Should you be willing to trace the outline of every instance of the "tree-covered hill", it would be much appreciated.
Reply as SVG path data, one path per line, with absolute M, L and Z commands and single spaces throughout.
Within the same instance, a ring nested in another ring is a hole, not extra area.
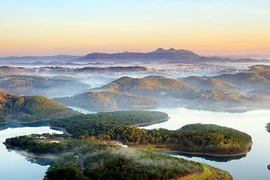
M 216 79 L 207 77 L 191 76 L 186 78 L 181 78 L 180 80 L 193 86 L 202 89 L 208 89 L 225 90 L 234 90 L 241 89 L 235 85 L 231 84 L 232 83 L 225 82 L 221 80 Z
M 64 104 L 65 105 L 78 107 L 89 110 L 100 110 L 121 109 L 145 109 L 149 108 L 153 109 L 157 107 L 157 103 L 155 99 L 151 97 L 133 95 L 131 94 L 112 91 L 105 91 L 101 92 L 88 92 L 77 95 L 75 95 L 71 97 L 55 98 L 54 100 L 55 100 Z
M 253 90 L 263 87 L 270 86 L 270 81 L 266 78 L 258 73 L 254 72 L 250 73 L 244 73 L 228 74 L 224 74 L 217 76 L 215 76 L 212 78 L 224 81 L 235 85 L 240 87 L 247 92 Z
M 4 76 L 0 77 L 0 88 L 7 92 L 19 95 L 43 95 L 49 97 L 62 96 L 67 95 L 65 96 L 71 95 L 79 91 L 89 88 L 89 85 L 86 84 L 78 81 L 75 79 L 67 77 L 62 76 L 54 77 L 45 77 L 41 76 L 25 75 L 11 75 L 7 76 Z
M 53 118 L 65 117 L 77 114 L 77 113 L 72 110 L 67 108 L 63 105 L 55 101 L 54 101 L 42 96 L 20 96 L 9 94 L 3 93 L 5 92 L 0 92 L 0 111 L 2 116 L 6 118 L 15 118 L 24 122 L 29 122 L 39 120 L 43 120 Z
M 134 94 L 145 95 L 155 95 L 161 93 L 159 92 L 164 92 L 179 91 L 177 92 L 189 90 L 195 88 L 190 85 L 172 78 L 168 78 L 160 76 L 150 76 L 143 78 L 139 78 L 123 77 L 112 82 L 99 88 L 100 89 L 112 91 L 126 92 Z
M 269 98 L 250 94 L 243 94 L 239 92 L 245 89 L 244 91 L 248 91 L 244 86 L 239 88 L 237 81 L 241 79 L 241 78 L 234 82 L 234 84 L 213 78 L 199 77 L 193 77 L 185 78 L 185 81 L 190 81 L 191 85 L 175 79 L 158 76 L 150 76 L 143 78 L 139 78 L 123 77 L 94 90 L 105 90 L 113 92 L 122 92 L 137 95 L 141 95 L 154 98 L 157 102 L 157 107 L 184 107 L 194 109 L 200 109 L 218 111 L 244 111 L 252 109 L 265 108 L 269 108 Z M 240 73 L 233 75 L 222 75 L 218 77 L 240 76 L 250 75 L 250 73 L 244 73 L 240 75 Z M 107 100 L 106 104 L 113 104 L 111 100 Z M 252 83 L 258 83 L 255 79 Z M 269 81 L 264 78 L 265 82 Z M 225 89 L 230 89 L 230 91 L 224 90 Z M 75 98 L 73 102 L 77 102 Z M 91 107 L 93 105 L 87 105 Z M 194 87 L 196 84 L 197 88 Z M 106 93 L 104 92 L 99 94 Z

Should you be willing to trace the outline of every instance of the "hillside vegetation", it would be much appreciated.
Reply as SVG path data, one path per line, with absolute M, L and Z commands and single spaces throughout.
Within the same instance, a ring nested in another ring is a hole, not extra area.
M 2 115 L 6 118 L 15 118 L 20 120 L 24 122 L 28 122 L 32 121 L 49 119 L 52 118 L 63 117 L 72 115 L 76 114 L 75 112 L 67 108 L 61 104 L 57 102 L 41 96 L 19 96 L 0 92 L 0 111 Z
M 147 95 L 151 96 L 156 94 L 155 93 L 165 92 L 176 91 L 181 92 L 179 91 L 184 91 L 189 90 L 195 88 L 190 85 L 172 78 L 168 78 L 160 76 L 150 76 L 143 78 L 139 78 L 123 77 L 112 82 L 99 88 L 100 89 L 111 91 L 127 92 L 133 94 Z
M 189 84 L 195 87 L 202 89 L 208 89 L 225 90 L 235 90 L 240 88 L 237 86 L 227 82 L 220 80 L 212 78 L 207 77 L 191 76 L 186 78 L 181 78 L 180 80 Z
M 61 179 L 72 179 L 76 180 L 85 179 L 148 179 L 175 179 L 191 175 L 194 177 L 201 177 L 210 176 L 212 177 L 227 180 L 232 178 L 226 171 L 216 169 L 210 166 L 166 155 L 138 149 L 130 148 L 122 148 L 109 142 L 92 140 L 79 140 L 67 139 L 63 135 L 49 134 L 44 134 L 40 135 L 34 134 L 33 135 L 16 137 L 7 139 L 4 144 L 9 148 L 15 148 L 39 155 L 57 155 L 58 157 L 55 162 L 51 165 L 47 171 L 44 179 L 48 180 Z M 210 175 L 208 171 L 212 172 Z M 42 139 L 39 137 L 45 137 Z
M 270 81 L 266 78 L 258 73 L 254 72 L 250 73 L 246 73 L 228 74 L 224 74 L 217 76 L 213 77 L 213 78 L 227 82 L 235 85 L 240 87 L 247 92 L 253 90 L 264 87 L 269 87 L 270 85 Z
M 78 107 L 89 110 L 99 110 L 120 109 L 144 109 L 151 108 L 153 109 L 157 107 L 157 103 L 155 99 L 151 97 L 139 96 L 126 93 L 117 92 L 109 91 L 104 91 L 102 92 L 88 92 L 77 95 L 75 95 L 71 97 L 55 98 L 54 100 L 58 101 L 68 106 L 73 106 Z
M 28 75 L 12 75 L 8 76 L 4 76 L 0 77 L 0 88 L 7 92 L 19 95 L 44 95 L 49 97 L 58 96 L 70 95 L 82 90 L 89 88 L 90 87 L 86 84 L 82 83 L 72 78 L 64 77 L 47 77 Z

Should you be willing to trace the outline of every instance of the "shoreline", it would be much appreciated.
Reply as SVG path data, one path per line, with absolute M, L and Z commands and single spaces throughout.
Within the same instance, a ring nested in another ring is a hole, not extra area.
M 140 127 L 151 126 L 149 125 L 159 124 L 167 121 L 171 118 L 169 116 L 165 119 L 157 120 L 149 121 L 151 122 L 139 123 L 131 125 L 130 126 Z
M 170 154 L 175 153 L 189 155 L 205 156 L 216 157 L 236 157 L 246 155 L 251 149 L 253 143 L 252 142 L 247 145 L 248 148 L 243 152 L 235 154 L 221 154 L 209 153 L 193 152 L 179 151 L 175 150 L 171 150 L 167 148 L 164 145 L 163 149 L 159 149 L 154 147 L 153 151 L 166 153 Z M 143 148 L 147 147 L 147 145 L 138 145 L 134 146 L 129 146 L 135 148 L 140 148 L 140 146 Z M 153 145 L 148 146 L 150 147 Z
M 126 110 L 141 110 L 148 109 L 146 110 L 151 109 L 149 110 L 153 109 L 157 109 L 159 107 L 157 106 L 147 106 L 149 105 L 143 106 L 132 106 L 129 108 L 128 109 L 116 107 L 117 108 L 90 108 L 77 106 L 71 105 L 66 105 L 69 107 L 82 108 L 80 109 L 96 113 L 101 112 L 119 111 Z M 74 110 L 79 112 L 81 111 L 79 110 Z
M 23 156 L 29 157 L 31 158 L 50 159 L 57 159 L 57 155 L 49 154 L 51 155 L 45 154 L 47 155 L 40 155 L 32 153 L 30 153 L 26 151 L 21 149 L 22 148 L 16 147 L 15 147 L 8 145 L 4 142 L 2 143 L 7 147 L 5 148 L 13 150 L 17 153 Z
M 169 115 L 166 119 L 163 119 L 155 121 L 148 122 L 144 123 L 140 123 L 132 125 L 130 125 L 128 126 L 142 127 L 150 125 L 157 124 L 168 121 L 170 119 Z M 60 130 L 64 133 L 70 136 L 72 136 L 72 134 L 68 133 L 66 129 L 61 127 L 53 126 L 49 125 L 49 127 L 53 129 Z

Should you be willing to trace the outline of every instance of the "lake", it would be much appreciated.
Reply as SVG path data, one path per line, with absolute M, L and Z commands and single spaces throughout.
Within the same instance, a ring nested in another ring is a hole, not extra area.
M 44 126 L 46 127 L 26 127 L 10 128 L 0 131 L 0 167 L 0 179 L 7 180 L 36 180 L 43 179 L 44 176 L 49 166 L 47 160 L 45 159 L 40 159 L 28 158 L 19 154 L 15 151 L 11 151 L 6 149 L 5 145 L 1 142 L 4 142 L 6 138 L 13 137 L 21 135 L 28 135 L 34 133 L 63 133 L 58 131 L 50 129 L 51 128 Z
M 267 132 L 265 128 L 266 123 L 270 122 L 270 111 L 264 110 L 259 110 L 242 113 L 235 113 L 215 112 L 192 110 L 188 110 L 183 108 L 167 109 L 159 108 L 158 111 L 162 111 L 168 113 L 170 117 L 169 121 L 159 124 L 151 125 L 143 128 L 147 129 L 160 128 L 166 128 L 172 130 L 177 129 L 187 124 L 195 123 L 214 124 L 230 127 L 243 131 L 251 135 L 253 140 L 253 145 L 251 150 L 245 157 L 229 158 L 217 158 L 186 156 L 177 154 L 173 154 L 175 156 L 195 161 L 207 163 L 213 166 L 226 170 L 233 175 L 234 179 L 258 179 L 262 180 L 266 179 L 270 179 L 270 172 L 267 168 L 267 165 L 270 164 L 270 158 L 267 158 L 270 151 L 270 146 L 268 142 L 270 143 L 270 133 Z M 1 160 L 0 167 L 0 179 L 17 180 L 42 179 L 48 167 L 48 163 L 44 160 L 29 158 L 21 155 L 14 151 L 8 151 L 2 143 L 0 145 L 0 156 Z M 19 128 L 10 128 L 0 131 L 0 141 L 4 142 L 6 138 L 34 133 L 61 133 L 61 132 L 53 130 L 46 126 L 49 123 L 43 122 L 36 124 L 28 125 L 29 127 L 24 127 L 16 126 Z M 32 127 L 34 126 L 42 126 L 40 127 Z M 85 112 L 81 109 L 76 109 Z
M 160 128 L 164 128 L 172 130 L 175 130 L 187 124 L 197 123 L 210 124 L 215 124 L 234 128 L 247 133 L 252 136 L 253 145 L 251 150 L 245 157 L 231 158 L 210 158 L 206 156 L 202 157 L 191 156 L 177 155 L 174 154 L 174 156 L 196 161 L 199 162 L 203 162 L 211 165 L 228 171 L 233 177 L 235 179 L 256 180 L 254 179 L 266 180 L 270 179 L 270 172 L 267 168 L 267 165 L 270 164 L 270 159 L 268 153 L 270 153 L 270 133 L 267 132 L 265 127 L 266 123 L 270 122 L 270 110 L 261 110 L 251 111 L 243 113 L 236 113 L 214 112 L 193 110 L 189 110 L 182 108 L 176 109 L 157 109 L 161 111 L 168 113 L 171 119 L 166 122 L 149 126 L 143 128 L 147 129 Z

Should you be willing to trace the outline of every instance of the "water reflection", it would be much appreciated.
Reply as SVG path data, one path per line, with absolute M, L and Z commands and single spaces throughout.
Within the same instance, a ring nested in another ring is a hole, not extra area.
M 43 179 L 45 173 L 47 169 L 49 164 L 52 163 L 50 159 L 33 158 L 22 156 L 21 154 L 17 153 L 13 150 L 7 150 L 5 145 L 1 143 L 7 138 L 24 135 L 34 134 L 51 133 L 61 133 L 63 132 L 53 130 L 43 124 L 44 122 L 40 123 L 42 124 L 37 123 L 33 124 L 21 125 L 17 124 L 17 126 L 13 126 L 14 124 L 11 125 L 1 126 L 8 129 L 0 131 L 0 160 L 1 158 L 0 167 L 0 179 L 16 180 L 18 179 L 22 180 L 37 179 Z M 26 127 L 31 126 L 33 127 Z
M 255 179 L 266 180 L 270 179 L 270 171 L 266 168 L 269 163 L 268 155 L 270 151 L 270 145 L 266 142 L 270 142 L 270 134 L 265 130 L 265 126 L 270 120 L 270 110 L 258 110 L 241 113 L 215 112 L 204 111 L 194 110 L 190 110 L 183 108 L 169 109 L 161 108 L 156 110 L 168 113 L 170 117 L 170 120 L 160 124 L 151 125 L 143 128 L 148 129 L 161 128 L 165 128 L 170 130 L 174 130 L 178 129 L 187 124 L 199 123 L 208 124 L 215 124 L 219 125 L 233 128 L 247 133 L 251 135 L 253 143 L 252 150 L 242 157 L 230 158 L 223 158 L 225 157 L 220 158 L 205 156 L 188 155 L 179 153 L 172 155 L 177 157 L 195 161 L 200 162 L 206 163 L 218 168 L 226 170 L 232 175 L 234 179 Z
M 41 166 L 46 166 L 50 165 L 54 163 L 55 159 L 51 158 L 36 158 L 26 157 L 26 160 L 32 163 L 33 163 L 37 164 Z
M 205 155 L 201 155 L 187 154 L 183 153 L 171 152 L 169 152 L 164 154 L 167 154 L 178 157 L 179 156 L 180 156 L 188 158 L 194 158 L 196 157 L 210 161 L 221 162 L 228 162 L 234 160 L 240 160 L 242 158 L 246 157 L 246 154 L 244 155 L 235 156 L 231 157 L 220 157 Z
M 49 125 L 49 121 L 41 121 L 29 123 L 21 123 L 20 121 L 16 120 L 7 120 L 9 121 L 5 124 L 0 124 L 0 130 L 4 130 L 10 128 L 14 128 L 29 127 L 40 127 L 47 126 Z

